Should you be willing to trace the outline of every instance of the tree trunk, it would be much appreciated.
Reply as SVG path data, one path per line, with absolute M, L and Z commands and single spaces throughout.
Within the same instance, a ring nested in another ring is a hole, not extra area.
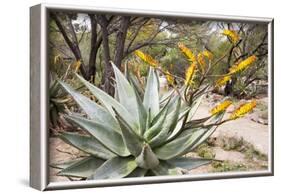
M 102 43 L 103 47 L 103 53 L 105 66 L 103 78 L 104 78 L 104 91 L 108 93 L 109 95 L 113 96 L 114 94 L 114 89 L 112 81 L 113 74 L 113 70 L 111 65 L 110 62 L 110 53 L 108 36 L 108 32 L 107 25 L 108 27 L 108 22 L 105 16 L 104 15 L 100 15 L 99 17 L 98 15 L 98 20 L 101 27 L 102 35 L 102 39 L 103 39 Z
M 96 15 L 90 14 L 91 26 L 91 48 L 89 60 L 89 65 L 87 75 L 88 79 L 91 79 L 91 75 L 93 83 L 95 83 L 96 65 L 96 59 L 99 46 L 98 44 L 97 46 L 97 22 L 95 16 Z
M 127 32 L 129 25 L 130 21 L 130 17 L 126 16 L 123 16 L 121 21 L 119 29 L 116 35 L 116 42 L 115 55 L 114 62 L 116 66 L 120 69 L 122 60 L 124 55 L 124 49 Z

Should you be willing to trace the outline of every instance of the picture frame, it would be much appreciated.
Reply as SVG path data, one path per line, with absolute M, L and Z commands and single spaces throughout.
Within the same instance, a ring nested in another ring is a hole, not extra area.
M 115 8 L 106 8 L 83 6 L 47 4 L 39 4 L 30 8 L 30 186 L 39 190 L 54 190 L 61 189 L 84 188 L 125 185 L 148 184 L 158 183 L 179 182 L 220 179 L 266 176 L 273 176 L 274 172 L 274 127 L 273 123 L 274 105 L 273 75 L 274 69 L 274 50 L 274 40 L 273 36 L 274 32 L 274 22 L 273 18 L 265 18 L 237 16 L 213 15 L 208 14 L 180 13 L 165 11 L 143 10 L 135 10 Z M 199 21 L 203 20 L 233 22 L 242 22 L 263 24 L 267 24 L 268 36 L 268 97 L 269 101 L 268 110 L 269 115 L 268 122 L 269 133 L 268 138 L 269 145 L 268 158 L 268 168 L 265 170 L 246 172 L 235 172 L 217 173 L 194 175 L 170 176 L 163 176 L 139 178 L 121 179 L 94 180 L 62 182 L 49 182 L 49 134 L 48 123 L 49 117 L 48 113 L 49 105 L 48 94 L 49 78 L 48 74 L 49 70 L 48 59 L 48 24 L 50 11 L 68 11 L 88 13 L 102 13 L 120 15 L 129 15 L 151 17 L 178 18 Z

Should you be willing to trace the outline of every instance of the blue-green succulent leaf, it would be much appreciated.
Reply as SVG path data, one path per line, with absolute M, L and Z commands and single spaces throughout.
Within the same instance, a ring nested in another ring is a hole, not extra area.
M 199 158 L 182 157 L 177 158 L 171 159 L 167 161 L 168 163 L 173 165 L 174 166 L 182 168 L 187 170 L 191 170 L 201 166 L 204 165 L 208 164 L 212 162 L 212 160 Z
M 71 95 L 76 102 L 87 115 L 90 119 L 97 120 L 95 121 L 100 122 L 109 127 L 111 127 L 120 133 L 120 130 L 119 126 L 117 122 L 111 114 L 104 108 L 88 98 L 77 92 L 73 89 L 67 84 L 60 81 L 61 86 Z
M 116 86 L 118 93 L 118 98 L 121 104 L 125 107 L 128 112 L 136 118 L 139 118 L 139 112 L 138 108 L 139 108 L 136 94 L 133 88 L 130 84 L 126 78 L 114 64 L 112 63 L 113 68 L 115 76 L 116 82 Z M 138 123 L 137 130 L 139 130 L 139 121 Z M 135 131 L 138 132 L 140 131 Z
M 94 174 L 88 177 L 88 180 L 107 179 L 115 179 L 122 178 L 127 176 L 134 171 L 137 167 L 137 165 L 133 157 L 122 158 L 120 157 L 116 157 L 108 160 L 95 171 Z
M 174 158 L 182 155 L 189 151 L 198 139 L 203 135 L 206 130 L 207 129 L 200 128 L 198 129 L 189 130 L 184 133 L 182 133 L 177 137 L 173 140 L 155 149 L 154 150 L 155 155 L 156 154 L 159 159 L 166 160 Z
M 66 176 L 73 177 L 86 178 L 92 175 L 105 161 L 101 159 L 97 158 L 93 156 L 89 156 L 73 164 L 62 170 L 57 174 L 60 176 Z
M 80 75 L 76 74 L 76 75 L 81 81 L 95 96 L 111 114 L 114 118 L 115 116 L 115 112 L 114 114 L 113 107 L 119 114 L 123 115 L 126 120 L 134 130 L 137 130 L 139 125 L 138 118 L 133 115 L 121 104 L 105 92 L 93 85 L 87 81 L 82 77 Z
M 116 156 L 116 154 L 115 154 L 109 150 L 94 137 L 92 136 L 88 136 L 82 135 L 75 133 L 64 132 L 58 136 L 67 143 L 73 146 L 82 151 L 102 159 L 109 159 Z
M 123 117 L 116 112 L 116 117 L 119 123 L 122 133 L 122 137 L 125 144 L 130 153 L 136 157 L 141 153 L 143 145 L 143 141 L 140 137 L 126 122 Z
M 126 147 L 124 143 L 121 135 L 114 130 L 107 127 L 100 123 L 95 122 L 84 118 L 79 116 L 69 115 L 64 117 L 67 117 L 65 118 L 76 124 L 85 130 L 93 136 L 101 143 L 110 150 L 115 153 L 121 156 L 129 156 L 130 154 Z
M 143 99 L 144 108 L 145 106 L 147 113 L 150 109 L 151 113 L 151 117 L 152 119 L 156 116 L 159 111 L 159 98 L 158 87 L 158 83 L 156 73 L 155 73 L 153 68 L 150 68 L 149 74 L 147 79 L 147 83 L 144 95 L 144 101 Z

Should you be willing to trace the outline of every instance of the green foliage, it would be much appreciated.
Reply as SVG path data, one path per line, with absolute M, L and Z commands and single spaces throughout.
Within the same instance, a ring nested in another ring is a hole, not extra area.
M 248 170 L 248 167 L 246 165 L 242 164 L 233 163 L 229 161 L 225 161 L 221 162 L 216 161 L 212 163 L 213 171 L 214 172 L 221 172 L 238 171 L 244 171 Z
M 80 135 L 76 133 L 63 133 L 59 136 L 63 140 L 90 155 L 85 158 L 68 165 L 58 165 L 64 167 L 58 175 L 79 177 L 90 179 L 101 179 L 151 175 L 175 175 L 184 174 L 189 170 L 205 164 L 209 164 L 210 160 L 197 158 L 186 158 L 182 156 L 193 150 L 207 139 L 216 128 L 215 124 L 221 121 L 222 116 L 213 116 L 195 124 L 191 124 L 192 115 L 195 113 L 202 98 L 196 98 L 193 104 L 188 104 L 181 99 L 179 95 L 170 95 L 166 101 L 160 103 L 158 84 L 158 76 L 153 68 L 150 69 L 145 90 L 143 96 L 139 95 L 137 88 L 139 84 L 133 83 L 129 76 L 125 77 L 114 64 L 113 67 L 116 80 L 116 99 L 110 96 L 78 75 L 79 80 L 93 93 L 98 100 L 99 104 L 89 99 L 73 89 L 67 83 L 59 82 L 65 91 L 70 94 L 75 101 L 86 114 L 87 118 L 83 117 L 76 113 L 65 115 L 65 118 L 76 126 L 82 128 L 88 135 Z M 208 120 L 208 125 L 204 126 L 204 122 Z M 183 122 L 189 122 L 188 128 Z
M 215 154 L 209 146 L 205 143 L 203 144 L 202 144 L 195 150 L 198 155 L 203 158 L 209 159 L 213 159 L 215 158 Z
M 245 154 L 246 159 L 251 160 L 257 159 L 258 160 L 262 160 L 266 161 L 267 159 L 267 155 L 262 153 L 255 148 L 252 144 L 246 141 L 242 138 L 232 137 L 223 137 L 219 139 L 219 146 L 223 148 L 224 150 L 228 151 L 233 150 L 238 151 L 244 154 Z

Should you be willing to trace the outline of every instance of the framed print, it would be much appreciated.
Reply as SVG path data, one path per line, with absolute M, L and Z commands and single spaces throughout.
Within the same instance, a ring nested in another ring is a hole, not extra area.
M 178 13 L 164 11 L 132 10 L 79 6 L 40 4 L 30 8 L 30 54 L 31 71 L 30 100 L 31 127 L 30 136 L 30 186 L 40 190 L 48 190 L 138 184 L 160 183 L 273 175 L 273 18 L 267 18 Z

